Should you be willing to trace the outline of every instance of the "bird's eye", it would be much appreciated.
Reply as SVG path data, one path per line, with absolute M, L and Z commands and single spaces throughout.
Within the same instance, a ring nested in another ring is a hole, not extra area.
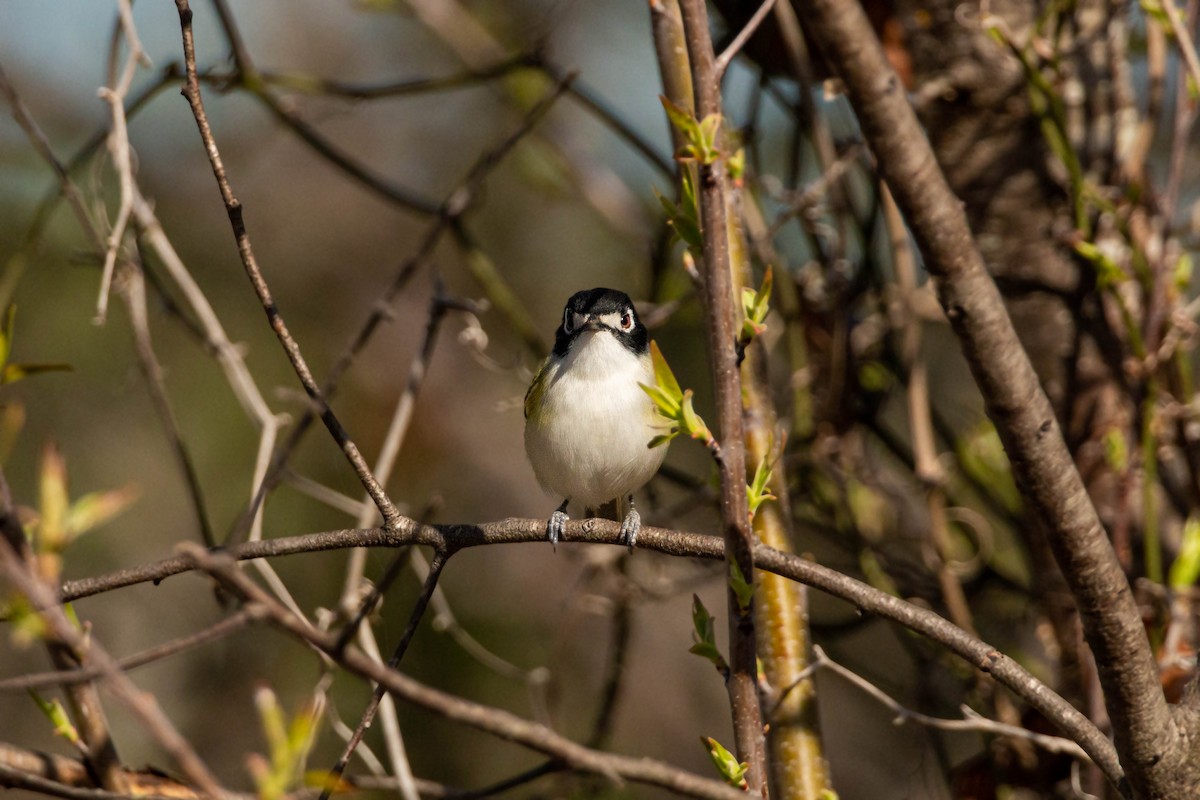
M 622 329 L 627 331 L 631 329 L 633 323 L 631 314 L 629 311 L 625 311 L 621 317 L 620 322 Z

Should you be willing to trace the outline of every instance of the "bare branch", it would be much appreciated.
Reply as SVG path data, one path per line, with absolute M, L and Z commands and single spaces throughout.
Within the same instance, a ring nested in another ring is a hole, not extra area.
M 191 10 L 187 0 L 176 0 L 181 26 L 187 79 L 183 93 L 192 110 L 233 230 L 243 265 L 270 324 L 310 399 L 319 407 L 322 421 L 347 458 L 364 487 L 379 509 L 385 523 L 390 526 L 400 519 L 400 514 L 372 473 L 355 444 L 323 397 L 297 343 L 290 334 L 255 258 L 244 222 L 242 206 L 233 193 L 202 101 L 197 73 Z
M 716 59 L 713 67 L 716 80 L 720 82 L 732 60 L 738 53 L 763 22 L 775 4 L 776 0 L 764 0 L 748 21 L 726 48 Z
M 339 652 L 335 635 L 311 629 L 233 567 L 234 562 L 226 556 L 214 556 L 195 546 L 186 547 L 185 558 L 217 579 L 231 591 L 249 601 L 264 606 L 275 624 L 285 631 L 323 650 L 352 672 L 376 682 L 396 697 L 434 711 L 449 720 L 471 726 L 557 758 L 573 769 L 605 776 L 619 784 L 625 780 L 657 786 L 694 797 L 715 800 L 744 800 L 744 793 L 719 781 L 701 778 L 654 759 L 603 753 L 583 747 L 560 736 L 544 726 L 520 718 L 508 712 L 464 700 L 424 685 L 400 673 L 376 663 L 351 646 Z
M 939 730 L 975 732 L 1014 737 L 1028 741 L 1050 752 L 1066 754 L 1080 760 L 1089 760 L 1087 755 L 1077 743 L 1069 739 L 1038 733 L 1025 728 L 1007 724 L 986 718 L 973 713 L 964 705 L 964 719 L 946 719 L 933 717 L 908 709 L 865 678 L 830 658 L 820 646 L 814 646 L 815 659 L 812 667 L 833 672 L 871 696 L 895 714 L 894 724 L 899 725 L 910 721 Z
M 851 603 L 862 611 L 890 619 L 942 645 L 976 669 L 983 669 L 1049 719 L 1084 749 L 1115 785 L 1122 780 L 1123 770 L 1110 740 L 1081 713 L 998 649 L 966 633 L 935 613 L 808 560 L 767 547 L 757 547 L 754 566 L 800 582 Z M 395 529 L 339 530 L 246 543 L 222 551 L 238 561 L 358 547 L 398 547 L 415 543 L 451 554 L 464 548 L 497 544 L 545 543 L 545 520 L 511 518 L 498 522 L 475 525 L 420 525 L 408 519 Z M 191 558 L 178 556 L 100 576 L 64 583 L 59 600 L 66 602 L 144 582 L 155 582 L 196 569 Z M 686 557 L 723 560 L 725 552 L 722 538 L 645 526 L 639 534 L 639 549 Z M 590 519 L 568 521 L 562 542 L 619 545 L 620 525 L 610 520 Z

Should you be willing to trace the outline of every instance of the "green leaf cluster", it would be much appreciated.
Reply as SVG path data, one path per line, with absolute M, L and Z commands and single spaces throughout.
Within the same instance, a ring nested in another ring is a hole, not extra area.
M 269 760 L 255 753 L 248 760 L 247 765 L 255 782 L 260 800 L 279 800 L 287 795 L 290 790 L 301 782 L 305 775 L 304 768 L 320 723 L 320 709 L 317 703 L 311 702 L 302 707 L 289 722 L 279 704 L 273 691 L 263 686 L 256 692 L 255 700 L 269 748 Z
M 711 114 L 698 121 L 692 112 L 677 105 L 664 96 L 659 95 L 670 122 L 683 136 L 685 143 L 676 155 L 677 161 L 710 165 L 716 162 L 722 154 L 718 146 L 718 139 L 723 118 L 718 114 Z
M 638 384 L 654 402 L 657 413 L 672 424 L 666 433 L 655 436 L 647 445 L 651 448 L 667 443 L 682 433 L 703 441 L 706 445 L 711 445 L 715 440 L 712 433 L 694 409 L 692 390 L 683 391 L 656 343 L 652 341 L 650 346 L 655 385 Z
M 68 493 L 66 464 L 59 450 L 52 442 L 44 448 L 39 479 L 39 506 L 37 516 L 27 527 L 26 532 L 38 561 L 43 577 L 51 581 L 56 581 L 61 571 L 61 558 L 63 553 L 76 539 L 120 513 L 136 499 L 139 491 L 131 485 L 119 489 L 87 493 L 72 502 Z

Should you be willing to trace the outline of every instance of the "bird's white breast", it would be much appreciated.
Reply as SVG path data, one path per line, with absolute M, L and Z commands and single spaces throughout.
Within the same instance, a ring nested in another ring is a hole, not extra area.
M 553 493 L 593 508 L 630 493 L 644 485 L 661 465 L 667 447 L 647 448 L 648 442 L 663 429 L 653 410 L 653 404 L 638 383 L 653 384 L 653 375 L 649 358 L 632 353 L 606 331 L 584 332 L 561 361 L 547 364 L 542 400 L 526 422 L 525 439 L 526 449 L 540 484 Z

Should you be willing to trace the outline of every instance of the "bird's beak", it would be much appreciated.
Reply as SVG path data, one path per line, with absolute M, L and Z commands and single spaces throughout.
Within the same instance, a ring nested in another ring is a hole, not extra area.
M 588 315 L 582 329 L 586 331 L 596 331 L 603 330 L 605 327 L 598 318 Z

